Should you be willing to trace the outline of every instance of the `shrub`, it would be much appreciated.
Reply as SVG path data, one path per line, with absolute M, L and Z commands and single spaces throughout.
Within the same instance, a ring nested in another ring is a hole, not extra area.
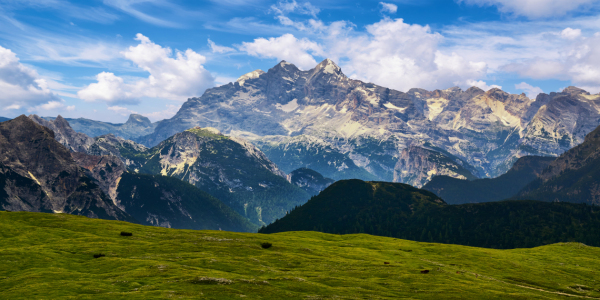
M 103 254 L 94 254 L 94 256 L 93 254 L 94 258 L 98 258 L 106 256 Z
M 132 233 L 128 232 L 121 232 L 121 234 L 120 232 L 121 236 L 132 236 Z
M 261 244 L 261 247 L 265 249 L 267 249 L 271 247 L 272 245 L 271 243 L 265 242 Z

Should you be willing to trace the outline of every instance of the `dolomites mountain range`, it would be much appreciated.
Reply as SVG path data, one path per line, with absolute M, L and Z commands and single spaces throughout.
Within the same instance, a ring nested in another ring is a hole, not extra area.
M 152 134 L 135 139 L 149 148 L 177 133 L 196 126 L 213 127 L 230 136 L 241 136 L 255 144 L 286 173 L 301 167 L 309 167 L 328 177 L 335 179 L 356 178 L 403 182 L 419 187 L 428 181 L 431 174 L 443 174 L 459 178 L 469 178 L 462 170 L 469 170 L 474 177 L 494 177 L 506 172 L 518 158 L 527 155 L 556 156 L 582 142 L 585 135 L 600 124 L 600 95 L 592 95 L 581 89 L 569 87 L 559 93 L 541 94 L 534 100 L 523 94 L 510 94 L 496 88 L 486 92 L 474 86 L 464 91 L 457 87 L 441 90 L 429 91 L 417 88 L 404 92 L 348 78 L 333 61 L 326 59 L 311 70 L 303 71 L 284 60 L 266 72 L 258 70 L 242 76 L 238 81 L 207 90 L 201 97 L 188 99 L 173 118 L 159 122 Z M 412 172 L 427 175 L 407 177 L 401 174 Z M 401 160 L 409 153 L 413 159 Z M 320 152 L 329 157 L 325 161 Z M 439 153 L 431 156 L 431 151 Z

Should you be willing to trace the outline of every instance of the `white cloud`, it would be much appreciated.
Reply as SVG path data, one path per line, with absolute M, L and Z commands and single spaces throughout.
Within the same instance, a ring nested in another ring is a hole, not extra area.
M 394 19 L 385 18 L 379 22 L 366 26 L 368 32 L 364 33 L 355 32 L 352 26 L 345 25 L 340 23 L 331 25 L 328 34 L 324 39 L 327 43 L 326 55 L 333 59 L 341 62 L 341 66 L 345 73 L 355 78 L 372 82 L 388 87 L 404 91 L 416 87 L 428 89 L 444 88 L 454 86 L 469 87 L 468 81 L 485 77 L 487 70 L 487 65 L 482 62 L 472 61 L 456 53 L 443 51 L 439 45 L 444 37 L 438 33 L 432 32 L 428 26 L 406 24 L 402 19 Z
M 532 19 L 537 18 L 541 18 L 564 15 L 569 12 L 573 11 L 598 2 L 598 0 L 458 0 L 458 2 L 463 2 L 467 4 L 483 6 L 497 6 L 500 12 L 509 13 L 520 16 L 524 16 Z
M 278 15 L 284 15 L 288 13 L 296 13 L 301 14 L 310 15 L 314 18 L 319 13 L 320 9 L 314 6 L 309 2 L 305 2 L 300 4 L 293 0 L 290 2 L 285 2 L 281 1 L 276 4 L 271 6 L 271 10 Z
M 525 91 L 525 92 L 529 98 L 535 99 L 536 98 L 538 94 L 543 93 L 543 90 L 539 87 L 535 87 L 525 82 L 522 82 L 518 84 L 514 84 L 516 89 Z
M 137 114 L 137 112 L 121 106 L 111 106 L 107 108 L 107 109 L 122 116 L 128 116 L 131 114 Z
M 571 40 L 575 39 L 581 36 L 581 29 L 573 29 L 569 27 L 568 27 L 561 32 L 561 36 L 564 38 Z
M 235 49 L 230 47 L 222 46 L 215 44 L 212 40 L 208 39 L 208 43 L 213 53 L 226 53 L 235 51 Z
M 154 121 L 158 121 L 160 120 L 172 118 L 178 111 L 180 107 L 180 106 L 170 104 L 166 104 L 168 105 L 165 105 L 165 109 L 158 111 L 144 114 L 145 116 Z
M 62 100 L 49 90 L 47 82 L 39 76 L 35 70 L 21 64 L 19 58 L 9 49 L 4 48 L 0 46 L 0 106 L 7 110 L 15 110 L 34 107 L 46 103 L 51 103 Z
M 397 11 L 397 5 L 391 3 L 379 2 L 379 5 L 381 5 L 381 12 L 386 13 L 386 12 L 388 13 L 395 14 Z
M 160 26 L 169 27 L 180 27 L 180 25 L 174 22 L 165 20 L 151 15 L 147 13 L 144 13 L 140 7 L 140 5 L 149 4 L 153 5 L 160 8 L 160 9 L 164 14 L 165 8 L 171 9 L 177 8 L 165 1 L 147 0 L 104 0 L 104 4 L 111 6 L 120 10 L 136 18 L 145 22 Z
M 472 80 L 468 80 L 467 83 L 468 85 L 477 87 L 485 91 L 487 91 L 493 88 L 495 88 L 502 89 L 502 86 L 496 85 L 488 85 L 485 81 L 479 80 L 478 81 Z
M 203 66 L 206 61 L 205 57 L 188 48 L 185 52 L 178 51 L 173 55 L 172 50 L 153 43 L 150 39 L 138 33 L 135 39 L 141 42 L 136 46 L 132 46 L 122 53 L 123 57 L 131 61 L 139 68 L 149 73 L 149 77 L 128 83 L 123 78 L 107 72 L 103 72 L 97 75 L 97 82 L 89 85 L 78 92 L 78 96 L 85 101 L 105 101 L 109 103 L 126 102 L 134 102 L 143 97 L 160 98 L 185 101 L 187 97 L 199 96 L 208 88 L 214 86 L 214 79 L 211 75 Z
M 317 63 L 313 56 L 313 55 L 322 56 L 323 52 L 322 47 L 318 44 L 306 38 L 298 39 L 291 34 L 285 34 L 279 37 L 266 39 L 262 38 L 255 39 L 253 42 L 245 42 L 239 47 L 239 51 L 243 51 L 250 55 L 265 58 L 275 58 L 278 60 L 285 60 L 294 64 L 301 69 L 309 69 L 314 67 Z

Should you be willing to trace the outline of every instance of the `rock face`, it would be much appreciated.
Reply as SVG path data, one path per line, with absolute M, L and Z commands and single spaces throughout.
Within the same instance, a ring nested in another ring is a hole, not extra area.
M 157 174 L 179 178 L 220 199 L 236 211 L 258 225 L 267 224 L 282 216 L 290 209 L 307 201 L 310 196 L 304 191 L 288 182 L 284 173 L 257 148 L 246 140 L 224 136 L 217 130 L 213 128 L 200 128 L 196 127 L 174 135 L 146 152 L 146 161 L 139 170 L 140 173 Z
M 369 178 L 374 179 L 378 178 L 364 168 L 358 167 L 348 153 L 343 153 L 325 140 L 303 135 L 283 140 L 263 141 L 255 141 L 269 159 L 279 166 L 284 171 L 288 173 L 303 167 L 315 170 L 324 176 L 332 178 L 336 180 L 360 178 Z
M 472 180 L 477 178 L 464 167 L 469 165 L 457 158 L 453 160 L 449 157 L 439 152 L 434 151 L 417 146 L 412 146 L 403 150 L 396 164 L 394 171 L 394 181 L 406 183 L 419 188 L 429 181 L 435 176 L 443 175 L 459 179 Z
M 319 194 L 323 190 L 335 182 L 335 180 L 328 178 L 323 177 L 321 174 L 313 170 L 306 168 L 301 168 L 291 172 L 287 177 L 288 181 L 293 184 L 299 187 L 305 191 L 312 196 Z
M 72 152 L 87 152 L 90 146 L 93 144 L 94 140 L 85 134 L 77 132 L 71 128 L 70 123 L 59 115 L 55 119 L 50 121 L 42 118 L 36 115 L 30 115 L 29 118 L 41 125 L 51 129 L 54 133 L 56 140 Z
M 559 157 L 553 161 L 538 175 L 538 179 L 527 185 L 515 198 L 520 199 L 528 199 L 548 201 L 567 202 L 585 203 L 589 204 L 600 205 L 600 126 L 586 136 L 583 143 L 564 153 Z
M 85 134 L 90 137 L 96 137 L 102 135 L 112 134 L 127 139 L 132 139 L 152 133 L 158 123 L 153 123 L 146 117 L 136 114 L 131 114 L 126 123 L 120 124 L 116 124 L 88 119 L 83 118 L 73 119 L 69 118 L 64 120 L 68 121 L 73 130 Z M 54 118 L 48 117 L 43 118 L 48 121 L 54 121 Z
M 83 215 L 90 217 L 123 220 L 131 220 L 131 217 L 116 206 L 111 199 L 104 194 L 101 189 L 91 178 L 86 175 L 86 171 L 76 164 L 69 151 L 55 139 L 53 131 L 36 123 L 32 120 L 23 115 L 15 119 L 0 123 L 0 161 L 4 182 L 4 199 L 0 200 L 4 210 L 20 210 L 50 212 L 60 212 Z
M 123 210 L 125 209 L 119 202 L 116 191 L 122 176 L 126 171 L 126 168 L 122 161 L 117 157 L 108 155 L 100 156 L 89 155 L 84 153 L 80 153 L 72 152 L 71 155 L 77 164 L 88 171 L 88 176 L 96 180 L 96 182 L 105 194 L 109 196 L 113 201 L 113 203 Z
M 471 166 L 462 166 L 478 177 L 494 177 L 506 172 L 519 157 L 530 155 L 556 156 L 583 141 L 583 135 L 599 125 L 600 95 L 592 95 L 582 90 L 570 87 L 559 93 L 541 94 L 534 100 L 522 95 L 509 94 L 496 88 L 486 92 L 476 87 L 464 91 L 458 88 L 431 91 L 412 89 L 406 93 L 348 78 L 332 60 L 325 60 L 313 69 L 304 72 L 284 61 L 265 72 L 244 76 L 240 81 L 207 90 L 201 97 L 189 99 L 174 117 L 160 122 L 153 133 L 137 140 L 148 146 L 154 146 L 176 133 L 195 126 L 216 128 L 228 135 L 244 137 L 263 149 L 270 159 L 287 171 L 302 167 L 309 167 L 331 178 L 338 178 L 321 166 L 332 165 L 342 168 L 340 155 L 351 159 L 356 168 L 368 171 L 375 179 L 392 180 L 395 173 L 406 171 L 395 168 L 403 150 L 414 144 L 429 144 L 428 149 L 439 152 L 452 160 L 457 158 Z M 314 155 L 322 149 L 330 149 L 326 157 Z M 312 161 L 303 152 L 311 153 Z
M 550 157 L 526 156 L 518 159 L 510 170 L 506 173 L 498 177 L 472 180 L 472 181 L 454 178 L 447 176 L 436 176 L 422 188 L 424 189 L 433 192 L 449 204 L 479 203 L 505 200 L 514 196 L 529 183 L 537 179 L 544 170 L 555 158 Z

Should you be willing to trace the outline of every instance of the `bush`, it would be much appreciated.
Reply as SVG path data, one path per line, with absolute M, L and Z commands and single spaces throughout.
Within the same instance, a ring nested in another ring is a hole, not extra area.
M 271 243 L 265 242 L 261 244 L 261 247 L 265 249 L 267 249 L 271 247 L 272 245 Z
M 120 232 L 121 236 L 132 236 L 132 233 L 128 232 L 121 232 L 121 234 Z
M 94 254 L 94 256 L 93 254 L 94 258 L 98 258 L 106 256 L 103 254 Z

